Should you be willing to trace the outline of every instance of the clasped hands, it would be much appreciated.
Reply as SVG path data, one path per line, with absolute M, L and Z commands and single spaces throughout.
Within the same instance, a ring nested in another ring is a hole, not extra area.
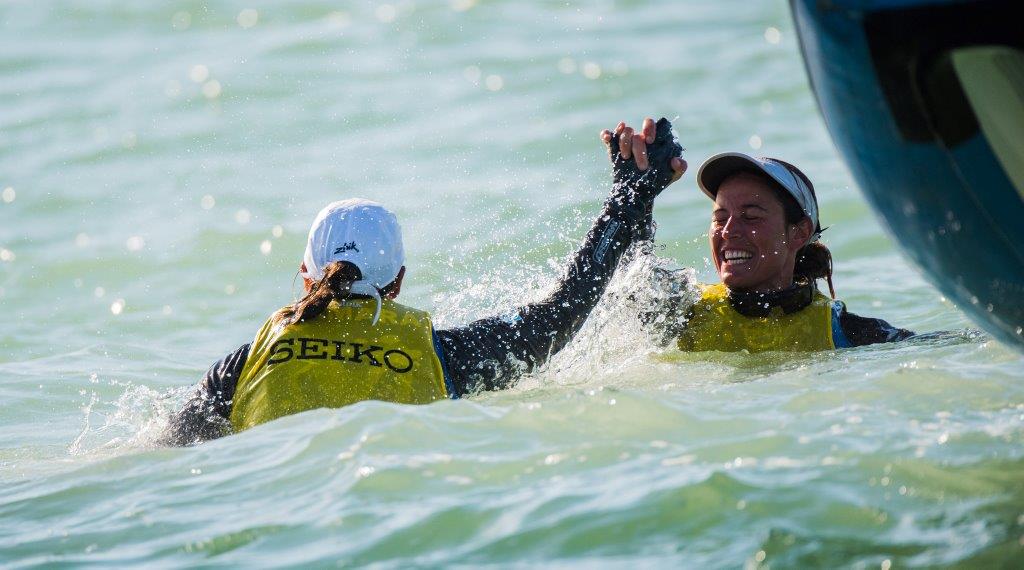
M 683 175 L 688 164 L 681 156 L 682 148 L 673 136 L 671 123 L 665 118 L 655 121 L 649 117 L 644 119 L 639 133 L 622 121 L 617 125 L 614 131 L 604 130 L 599 134 L 608 149 L 613 168 L 613 181 L 612 200 L 624 205 L 649 206 L 660 192 Z

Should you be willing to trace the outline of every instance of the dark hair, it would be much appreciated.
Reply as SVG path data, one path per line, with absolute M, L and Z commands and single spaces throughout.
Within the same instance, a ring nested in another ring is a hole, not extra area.
M 329 305 L 334 300 L 345 299 L 351 297 L 351 288 L 354 282 L 362 278 L 361 271 L 353 264 L 349 262 L 332 262 L 325 267 L 323 277 L 312 284 L 307 294 L 300 300 L 279 310 L 273 317 L 276 322 L 287 325 L 317 318 Z
M 829 287 L 830 295 L 835 298 L 834 287 L 832 281 L 833 264 L 830 250 L 820 240 L 812 243 L 808 243 L 797 252 L 794 270 L 794 280 L 814 281 L 818 279 L 825 279 Z M 760 170 L 751 168 L 743 171 L 754 175 L 767 182 L 772 189 L 773 193 L 782 205 L 786 223 L 792 225 L 797 224 L 808 216 L 793 196 L 775 180 Z M 814 197 L 814 189 L 813 185 L 807 176 L 795 166 L 787 162 L 773 158 L 772 160 L 781 164 L 806 184 Z M 820 233 L 822 228 L 818 225 L 812 231 Z

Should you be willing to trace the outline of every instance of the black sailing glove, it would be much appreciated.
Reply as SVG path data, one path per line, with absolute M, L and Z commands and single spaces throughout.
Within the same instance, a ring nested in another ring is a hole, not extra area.
M 610 157 L 613 167 L 613 187 L 609 202 L 617 205 L 640 208 L 649 213 L 654 200 L 673 180 L 674 172 L 671 165 L 672 158 L 681 157 L 683 149 L 675 140 L 672 134 L 672 126 L 670 121 L 663 117 L 656 123 L 656 133 L 654 141 L 646 145 L 649 167 L 644 171 L 639 170 L 633 156 L 626 160 L 619 152 L 619 135 L 613 134 L 609 145 Z

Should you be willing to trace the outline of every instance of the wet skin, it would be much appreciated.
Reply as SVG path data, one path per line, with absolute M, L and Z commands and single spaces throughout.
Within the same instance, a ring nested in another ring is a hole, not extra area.
M 712 258 L 721 280 L 730 290 L 764 292 L 781 290 L 792 285 L 796 254 L 808 241 L 813 231 L 807 218 L 796 224 L 786 224 L 783 207 L 766 181 L 752 174 L 740 173 L 727 178 L 720 186 L 714 204 L 709 235 Z

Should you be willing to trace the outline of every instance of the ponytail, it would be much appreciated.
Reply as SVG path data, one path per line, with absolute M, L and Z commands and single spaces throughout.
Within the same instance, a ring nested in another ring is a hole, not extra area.
M 318 281 L 314 282 L 306 295 L 298 301 L 278 311 L 274 316 L 275 323 L 287 325 L 313 320 L 323 313 L 332 301 L 345 299 L 350 297 L 353 283 L 362 278 L 361 272 L 354 264 L 347 262 L 332 262 L 325 267 L 323 277 Z
M 825 279 L 828 284 L 831 297 L 835 299 L 835 294 L 832 279 L 832 256 L 828 248 L 820 242 L 814 242 L 806 245 L 797 252 L 796 263 L 794 269 L 794 277 L 812 282 L 818 279 Z

